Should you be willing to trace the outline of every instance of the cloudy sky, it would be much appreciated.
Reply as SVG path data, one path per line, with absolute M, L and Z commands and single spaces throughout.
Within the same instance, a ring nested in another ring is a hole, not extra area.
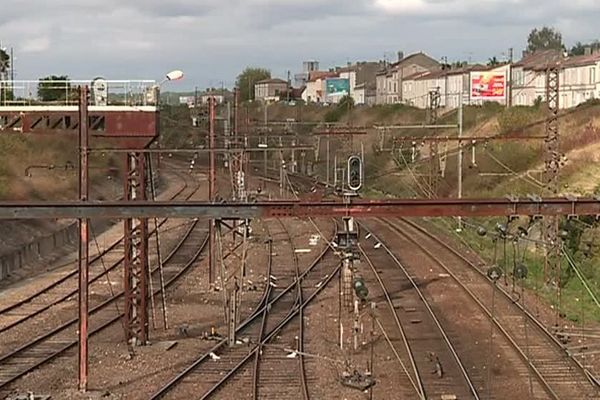
M 349 61 L 391 59 L 399 49 L 407 53 L 422 50 L 439 59 L 484 61 L 491 57 L 505 58 L 509 47 L 514 47 L 517 56 L 524 47 L 528 33 L 533 27 L 547 25 L 560 29 L 567 44 L 600 38 L 600 0 L 131 0 L 0 0 L 0 40 L 4 46 L 15 48 L 17 79 L 33 79 L 50 74 L 67 74 L 74 79 L 101 76 L 111 79 L 160 79 L 166 71 L 178 68 L 185 71 L 186 79 L 173 85 L 172 90 L 221 85 L 231 86 L 238 72 L 247 65 L 267 67 L 274 75 L 283 77 L 288 69 L 298 72 L 304 59 L 318 59 L 323 67 L 342 65 Z

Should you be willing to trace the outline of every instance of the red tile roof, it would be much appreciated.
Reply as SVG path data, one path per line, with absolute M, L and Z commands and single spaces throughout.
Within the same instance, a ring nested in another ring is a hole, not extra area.
M 337 77 L 340 75 L 336 72 L 328 71 L 312 71 L 310 72 L 309 73 L 309 77 L 308 81 L 314 82 L 315 81 L 319 79 L 323 79 L 333 77 Z

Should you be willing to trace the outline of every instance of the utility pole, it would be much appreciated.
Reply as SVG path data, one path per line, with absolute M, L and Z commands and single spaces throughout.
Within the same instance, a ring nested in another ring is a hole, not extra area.
M 561 158 L 559 146 L 559 123 L 558 119 L 559 105 L 559 68 L 557 64 L 549 67 L 546 72 L 546 99 L 548 110 L 548 116 L 546 124 L 546 135 L 545 182 L 546 188 L 554 198 L 559 196 L 559 174 Z M 546 245 L 544 274 L 546 282 L 554 280 L 558 291 L 560 291 L 560 247 L 558 231 L 559 231 L 559 217 L 547 217 L 545 220 L 545 239 Z M 560 310 L 560 303 L 557 309 Z M 551 277 L 547 277 L 550 273 Z
M 89 270 L 89 219 L 79 219 L 78 223 L 79 227 L 79 320 L 79 390 L 86 393 L 88 382 L 88 292 Z M 89 201 L 88 158 L 88 90 L 87 86 L 80 87 L 79 113 L 79 201 Z
M 287 72 L 287 101 L 288 105 L 290 101 L 291 81 L 291 73 L 289 69 Z
M 209 100 L 209 145 L 210 149 L 209 158 L 209 201 L 214 202 L 215 198 L 216 178 L 215 141 L 215 124 L 216 120 L 215 109 L 215 98 L 211 95 L 208 100 Z M 215 263 L 214 256 L 215 258 L 215 222 L 212 218 L 209 222 L 209 286 L 213 283 Z
M 461 140 L 463 133 L 463 93 L 461 89 L 459 96 L 458 123 L 458 136 L 459 140 L 458 143 L 459 149 L 457 166 L 458 164 L 458 199 L 462 199 L 463 183 L 463 144 Z M 462 217 L 458 216 L 458 232 L 462 231 Z
M 508 99 L 507 103 L 508 107 L 512 107 L 512 74 L 513 54 L 513 47 L 509 48 L 509 57 L 508 78 L 508 91 L 507 96 L 508 94 Z
M 430 144 L 430 155 L 429 186 L 430 190 L 429 197 L 432 198 L 437 196 L 437 188 L 439 176 L 439 150 L 437 142 L 431 141 Z M 440 104 L 440 89 L 439 87 L 429 92 L 428 117 L 428 125 L 434 125 L 437 123 L 438 115 L 438 111 Z M 435 129 L 433 132 L 435 136 Z

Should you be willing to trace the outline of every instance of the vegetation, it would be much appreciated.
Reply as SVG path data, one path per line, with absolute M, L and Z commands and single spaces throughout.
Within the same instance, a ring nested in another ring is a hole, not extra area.
M 258 81 L 271 78 L 271 73 L 268 69 L 261 68 L 248 67 L 237 77 L 236 84 L 240 91 L 240 97 L 241 101 L 255 100 L 254 86 Z
M 585 44 L 584 44 L 578 41 L 569 51 L 569 55 L 574 56 L 584 55 L 586 50 L 584 49 L 589 48 L 593 51 L 595 51 L 600 50 L 600 42 L 599 40 L 595 40 L 589 43 Z
M 500 63 L 496 56 L 490 57 L 487 63 L 487 66 L 493 67 L 494 66 L 498 66 Z
M 38 99 L 45 102 L 60 101 L 68 100 L 67 99 L 70 95 L 70 91 L 71 87 L 68 76 L 64 75 L 58 76 L 53 75 L 39 79 L 38 88 Z
M 11 62 L 9 54 L 4 50 L 0 48 L 0 80 L 5 79 L 10 68 L 10 64 Z M 0 86 L 0 102 L 9 101 L 13 99 L 13 92 L 4 87 Z
M 354 108 L 354 99 L 350 96 L 346 95 L 340 99 L 339 103 L 333 105 L 331 109 L 325 114 L 325 122 L 337 122 L 345 115 L 350 112 L 350 110 Z
M 557 30 L 553 28 L 544 26 L 540 29 L 535 28 L 529 34 L 527 42 L 527 51 L 531 52 L 531 53 L 542 50 L 562 50 L 565 48 L 563 42 L 561 33 Z
M 539 113 L 537 107 L 514 106 L 516 107 L 507 108 L 502 111 L 498 117 L 498 121 L 499 129 L 501 134 L 512 132 L 519 130 L 531 123 L 535 121 Z

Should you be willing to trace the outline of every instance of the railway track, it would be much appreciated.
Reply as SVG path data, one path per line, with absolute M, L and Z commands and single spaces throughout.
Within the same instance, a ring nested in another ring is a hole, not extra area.
M 67 272 L 64 276 L 22 299 L 0 310 L 0 334 L 15 328 L 37 316 L 66 301 L 76 294 L 78 290 L 77 281 L 78 269 L 76 268 Z M 89 263 L 91 272 L 99 270 L 88 283 L 93 284 L 116 269 L 122 264 L 124 259 L 122 255 L 123 236 L 91 258 Z M 181 198 L 188 199 L 196 193 L 199 188 L 198 183 L 190 187 L 190 182 L 183 178 L 184 185 L 172 195 L 171 199 Z M 168 220 L 164 219 L 159 222 L 159 227 L 163 226 Z M 149 232 L 150 236 L 155 233 L 156 227 Z M 110 262 L 109 267 L 102 264 L 106 262 Z M 92 249 L 95 243 L 91 243 Z
M 290 359 L 279 349 L 271 347 L 264 347 L 259 344 L 254 357 L 253 382 L 253 399 L 274 399 L 291 398 L 308 400 L 309 396 L 304 363 L 304 312 L 303 307 L 298 310 L 297 329 L 284 329 L 278 336 L 278 341 L 287 344 L 288 348 L 298 349 L 298 356 Z M 292 308 L 296 305 L 303 304 L 304 300 L 302 284 L 300 278 L 300 264 L 292 236 L 286 225 L 278 218 L 276 221 L 280 228 L 277 234 L 279 247 L 289 245 L 291 251 L 292 273 L 278 278 L 277 282 L 278 286 L 282 284 L 287 286 L 295 283 L 296 287 L 295 299 Z M 275 324 L 285 318 L 284 311 L 290 309 L 288 305 L 280 308 L 284 312 L 280 315 L 274 314 L 266 309 L 263 313 L 260 336 L 260 343 L 265 338 L 267 334 L 276 328 Z M 290 257 L 285 253 L 280 253 L 275 246 L 275 263 L 289 263 Z M 271 235 L 275 239 L 274 228 L 270 227 Z
M 361 225 L 382 248 L 375 249 L 372 242 L 363 242 L 359 248 L 363 259 L 373 274 L 364 274 L 363 278 L 370 276 L 374 277 L 365 280 L 369 286 L 372 298 L 379 299 L 386 305 L 378 308 L 381 323 L 389 335 L 400 333 L 402 347 L 396 346 L 393 341 L 390 345 L 394 347 L 394 352 L 402 357 L 405 361 L 404 365 L 406 369 L 402 386 L 408 390 L 397 393 L 407 399 L 415 396 L 415 392 L 420 399 L 437 399 L 453 395 L 460 399 L 479 399 L 480 397 L 463 363 L 450 339 L 451 334 L 445 330 L 416 282 L 401 262 L 395 257 L 393 253 L 377 236 Z
M 327 247 L 303 272 L 290 263 L 291 255 L 281 252 L 281 259 L 273 260 L 272 275 L 277 279 L 272 279 L 258 307 L 236 330 L 240 343 L 233 347 L 228 347 L 225 340 L 218 342 L 215 346 L 192 362 L 190 365 L 154 394 L 150 399 L 178 398 L 177 389 L 193 386 L 199 399 L 219 398 L 219 394 L 229 384 L 244 389 L 236 391 L 236 398 L 264 398 L 268 399 L 301 398 L 307 389 L 306 382 L 302 375 L 301 361 L 287 358 L 281 347 L 297 349 L 295 335 L 301 341 L 298 329 L 291 329 L 292 334 L 284 329 L 295 320 L 335 275 L 339 268 L 339 260 Z M 278 233 L 284 237 L 282 244 L 288 247 L 289 234 L 284 231 Z M 291 362 L 296 372 L 291 374 L 289 370 L 281 370 L 284 364 L 287 369 Z M 281 246 L 274 245 L 273 253 L 276 258 Z M 270 346 L 274 343 L 279 344 L 279 350 Z
M 21 343 L 10 351 L 0 356 L 0 392 L 17 379 L 27 373 L 60 355 L 77 344 L 77 318 L 70 318 L 43 334 Z M 170 285 L 194 264 L 207 243 L 208 237 L 205 227 L 195 220 L 188 227 L 183 237 L 166 257 L 163 262 L 165 287 Z M 122 297 L 124 292 L 120 291 L 106 298 L 99 299 L 90 309 L 90 336 L 101 331 L 120 319 L 123 315 L 116 306 L 116 302 Z M 159 288 L 152 293 L 157 296 L 161 293 L 158 267 L 151 271 L 151 278 L 155 287 Z M 67 296 L 63 294 L 52 302 L 54 306 L 76 295 L 76 290 Z M 42 306 L 43 310 L 37 309 L 32 313 L 36 316 L 52 307 Z M 199 187 L 194 187 L 190 196 L 197 191 Z M 56 289 L 60 285 L 50 285 L 51 289 Z M 186 184 L 181 193 L 190 187 Z M 33 328 L 32 334 L 40 332 Z M 21 323 L 32 318 L 33 316 L 25 319 Z
M 534 399 L 599 399 L 598 387 L 585 369 L 575 360 L 569 356 L 563 347 L 556 339 L 534 316 L 530 314 L 499 285 L 492 283 L 485 273 L 458 252 L 412 221 L 401 219 L 396 222 L 380 220 L 366 224 L 373 229 L 374 226 L 388 230 L 408 243 L 404 248 L 410 247 L 432 261 L 427 266 L 434 266 L 439 273 L 446 274 L 453 288 L 452 293 L 461 292 L 482 311 L 488 321 L 493 324 L 494 336 L 498 335 L 504 340 L 497 340 L 496 346 L 507 346 L 523 366 L 515 372 L 521 376 L 523 384 L 528 386 L 528 397 Z M 503 387 L 500 383 L 491 381 L 491 376 L 477 378 L 484 379 L 488 394 L 486 398 L 490 397 L 494 390 Z M 419 272 L 419 267 L 413 266 L 409 272 L 415 274 Z M 445 259 L 440 259 L 442 253 Z

